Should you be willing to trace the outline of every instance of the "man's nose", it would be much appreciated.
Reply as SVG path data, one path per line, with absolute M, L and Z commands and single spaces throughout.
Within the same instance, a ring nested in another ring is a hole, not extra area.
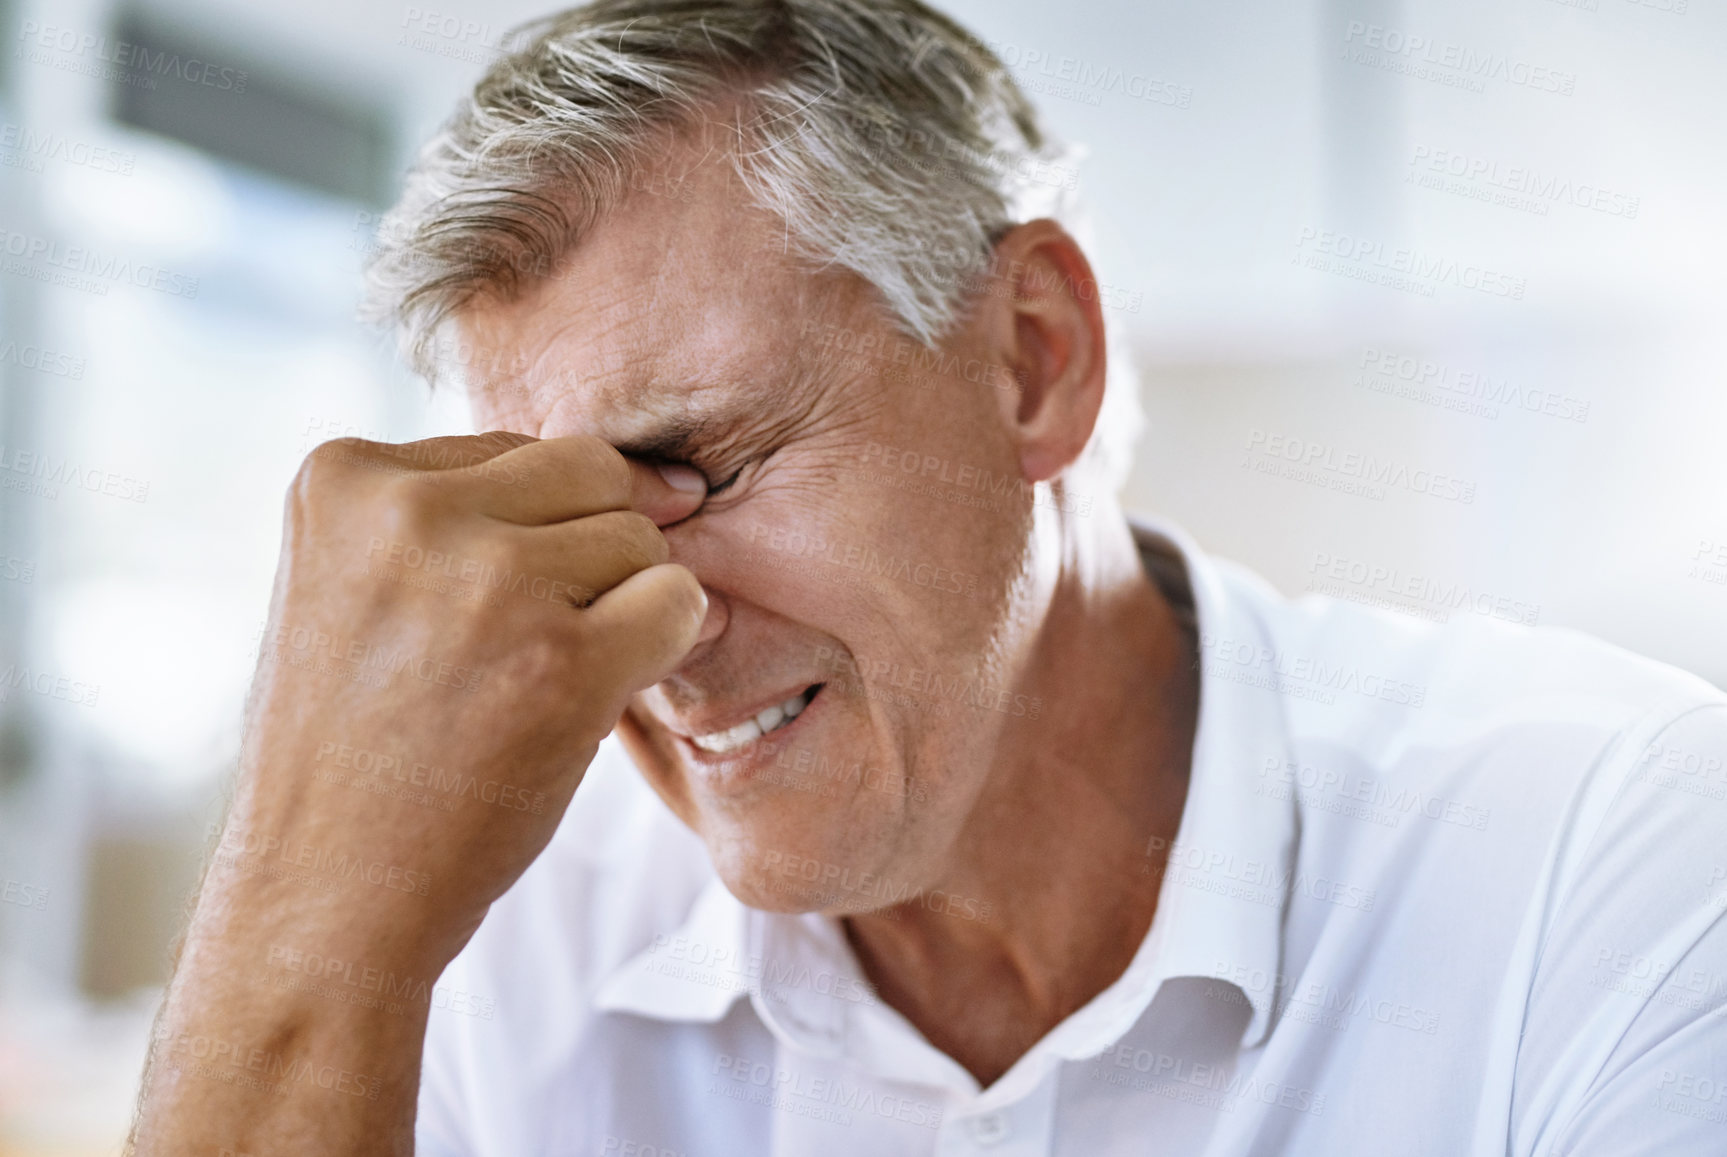
M 730 617 L 730 606 L 728 596 L 709 582 L 708 568 L 704 563 L 711 561 L 708 553 L 714 545 L 701 531 L 700 518 L 671 524 L 660 524 L 669 548 L 669 561 L 689 568 L 701 584 L 708 601 L 708 608 L 690 655 L 699 655 L 703 646 L 711 642 L 724 633 Z

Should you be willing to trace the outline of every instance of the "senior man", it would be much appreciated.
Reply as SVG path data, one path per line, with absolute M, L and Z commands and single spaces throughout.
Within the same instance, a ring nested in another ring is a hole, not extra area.
M 146 1154 L 694 1155 L 1719 1153 L 1727 1117 L 1726 702 L 1703 682 L 1575 635 L 1485 622 L 1442 629 L 1319 599 L 1290 603 L 1165 525 L 1129 525 L 1111 497 L 1135 414 L 1105 337 L 1105 301 L 1073 231 L 1069 162 L 989 52 L 915 0 L 605 0 L 536 25 L 421 156 L 372 268 L 379 301 L 426 373 L 461 369 L 482 435 L 394 446 L 348 440 L 315 451 L 294 484 L 234 804 L 210 865 L 156 1032 L 133 1144 Z

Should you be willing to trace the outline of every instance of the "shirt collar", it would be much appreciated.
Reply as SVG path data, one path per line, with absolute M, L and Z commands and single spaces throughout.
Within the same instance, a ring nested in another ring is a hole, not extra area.
M 751 990 L 759 970 L 752 968 L 747 950 L 746 924 L 753 912 L 738 902 L 715 874 L 699 894 L 683 924 L 670 934 L 656 934 L 647 947 L 606 975 L 595 992 L 594 1003 L 598 1010 L 625 1012 L 671 1021 L 715 1022 L 723 1018 L 738 996 Z
M 1183 562 L 1197 620 L 1202 683 L 1189 789 L 1151 928 L 1123 977 L 1050 1033 L 1043 1050 L 1074 1059 L 1098 1055 L 1138 1020 L 1164 979 L 1189 976 L 1218 978 L 1238 984 L 1253 1010 L 1241 1042 L 1251 1048 L 1267 1035 L 1281 958 L 1281 931 L 1292 878 L 1297 828 L 1294 803 L 1255 793 L 1262 769 L 1290 758 L 1281 694 L 1274 689 L 1230 678 L 1212 659 L 1219 645 L 1277 650 L 1269 629 L 1246 594 L 1276 595 L 1246 571 L 1226 574 L 1172 523 L 1136 521 L 1133 534 L 1150 571 L 1168 575 L 1171 554 Z M 770 1030 L 809 1051 L 834 1056 L 841 1050 L 852 1010 L 877 1005 L 837 920 L 813 915 L 790 916 L 746 908 L 715 877 L 708 883 L 678 931 L 661 936 L 606 977 L 595 994 L 596 1007 L 668 1020 L 711 1022 L 721 1019 L 739 996 L 748 994 Z
M 1212 977 L 1239 983 L 1253 1011 L 1242 1037 L 1243 1047 L 1258 1045 L 1269 1032 L 1282 955 L 1282 930 L 1294 872 L 1298 825 L 1295 801 L 1259 793 L 1264 771 L 1293 758 L 1283 696 L 1277 687 L 1230 677 L 1236 673 L 1215 661 L 1220 649 L 1250 647 L 1255 655 L 1274 654 L 1279 646 L 1262 610 L 1280 597 L 1261 579 L 1231 564 L 1212 561 L 1175 525 L 1146 519 L 1132 527 L 1142 554 L 1173 548 L 1185 562 L 1195 609 L 1201 670 L 1200 706 L 1187 800 L 1165 872 L 1153 927 L 1123 982 L 1144 964 L 1144 1006 L 1164 979 L 1181 976 Z

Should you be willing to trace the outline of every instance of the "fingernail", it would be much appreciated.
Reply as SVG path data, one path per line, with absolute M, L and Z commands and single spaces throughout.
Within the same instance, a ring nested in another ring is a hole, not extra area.
M 674 463 L 658 463 L 657 468 L 663 479 L 674 489 L 687 494 L 705 494 L 708 488 L 708 483 L 702 474 L 690 466 Z

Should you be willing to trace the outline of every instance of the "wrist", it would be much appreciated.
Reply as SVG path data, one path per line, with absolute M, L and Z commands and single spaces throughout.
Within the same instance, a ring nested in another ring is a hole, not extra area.
M 201 891 L 183 943 L 178 972 L 197 974 L 205 984 L 240 979 L 249 990 L 314 996 L 333 1006 L 368 1008 L 381 1007 L 368 996 L 400 1001 L 428 991 L 468 937 L 449 927 L 445 913 L 427 897 L 381 893 L 325 892 L 308 889 L 291 880 L 219 874 L 214 865 Z
M 324 1096 L 370 1100 L 399 1095 L 415 1087 L 431 1000 L 420 998 L 419 980 L 386 969 L 371 975 L 341 963 L 342 975 L 332 975 L 323 955 L 301 956 L 269 939 L 232 938 L 217 942 L 189 938 L 151 1041 L 152 1065 L 198 1082 L 250 1090 L 263 1096 L 303 1095 L 314 1105 Z

